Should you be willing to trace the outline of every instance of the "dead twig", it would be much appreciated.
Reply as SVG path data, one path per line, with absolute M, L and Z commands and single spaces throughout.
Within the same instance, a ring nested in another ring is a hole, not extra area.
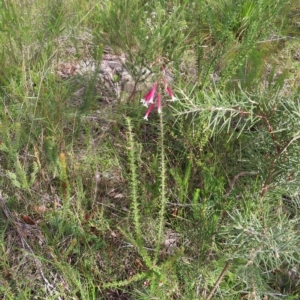
M 226 273 L 230 266 L 231 262 L 231 260 L 230 260 L 228 261 L 227 261 L 223 269 L 216 282 L 211 291 L 207 297 L 206 300 L 210 300 L 212 298 L 215 291 L 219 285 Z
M 239 177 L 249 175 L 256 175 L 260 173 L 256 171 L 251 171 L 253 172 L 242 172 L 234 176 L 234 177 L 231 183 L 230 184 L 230 188 L 228 192 L 224 195 L 225 198 L 229 197 L 229 196 L 232 192 L 235 186 L 236 182 L 239 178 Z

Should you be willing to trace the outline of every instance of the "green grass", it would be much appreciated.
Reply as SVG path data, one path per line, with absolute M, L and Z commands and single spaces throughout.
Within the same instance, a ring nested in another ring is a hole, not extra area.
M 276 299 L 298 299 L 300 294 L 299 235 L 300 126 L 299 73 L 300 57 L 299 4 L 297 0 L 285 1 L 248 0 L 200 1 L 107 1 L 59 1 L 10 1 L 0 0 L 0 196 L 0 299 Z M 159 83 L 156 91 L 162 94 L 162 115 L 154 108 L 147 121 L 143 119 L 147 109 L 139 102 L 155 82 Z M 126 56 L 125 73 L 115 67 L 111 76 L 100 78 L 104 63 L 120 61 Z M 178 100 L 170 103 L 170 96 L 164 88 L 164 76 Z

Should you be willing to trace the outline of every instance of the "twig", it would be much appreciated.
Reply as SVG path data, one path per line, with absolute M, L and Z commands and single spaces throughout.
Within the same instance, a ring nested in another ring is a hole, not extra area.
M 239 177 L 249 175 L 256 175 L 260 172 L 254 171 L 250 172 L 242 172 L 234 176 L 234 177 L 231 183 L 230 184 L 230 188 L 228 192 L 224 195 L 225 198 L 229 197 L 229 196 L 232 192 L 235 186 L 236 182 L 239 178 Z
M 225 265 L 221 273 L 216 282 L 211 291 L 207 297 L 206 300 L 210 300 L 212 297 L 215 291 L 219 285 L 226 273 L 230 266 L 231 262 L 231 260 L 229 260 Z

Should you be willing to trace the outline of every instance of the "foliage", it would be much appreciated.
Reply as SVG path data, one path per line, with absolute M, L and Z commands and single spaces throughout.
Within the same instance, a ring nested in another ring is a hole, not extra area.
M 2 217 L 0 223 L 0 299 L 284 299 L 297 299 L 299 295 L 299 192 L 300 171 L 299 32 L 299 1 L 267 0 L 152 1 L 138 0 L 118 1 L 0 0 L 0 209 Z M 116 96 L 113 102 L 105 101 L 104 90 L 127 85 L 119 69 L 106 81 L 100 80 L 103 69 L 102 62 L 107 55 L 116 56 L 133 80 L 133 90 Z M 163 103 L 161 115 L 153 110 L 147 122 L 139 99 L 155 81 Z M 170 95 L 170 85 L 178 101 L 168 101 Z

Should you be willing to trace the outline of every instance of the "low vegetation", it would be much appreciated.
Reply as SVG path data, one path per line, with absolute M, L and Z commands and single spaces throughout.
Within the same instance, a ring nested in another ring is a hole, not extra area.
M 300 217 L 300 98 L 300 5 L 298 0 L 221 0 L 196 1 L 176 0 L 162 1 L 126 0 L 122 1 L 0 0 L 0 215 L 0 299 L 141 299 L 300 299 L 299 227 Z

